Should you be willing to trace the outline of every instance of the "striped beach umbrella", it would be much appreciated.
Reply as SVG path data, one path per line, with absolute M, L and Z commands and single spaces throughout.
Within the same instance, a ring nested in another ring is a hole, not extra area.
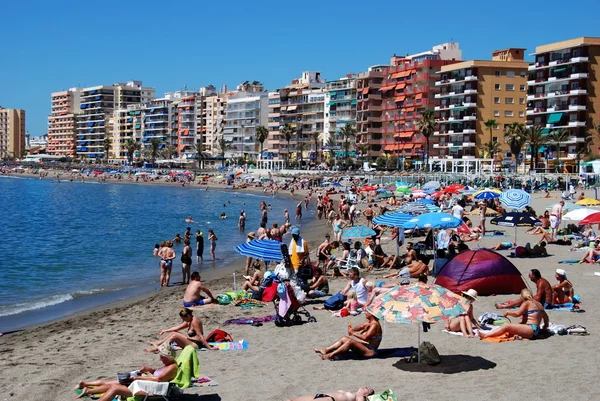
M 414 202 L 409 202 L 411 203 L 406 203 L 402 205 L 398 208 L 398 211 L 406 213 L 427 213 L 428 209 L 426 205 L 422 203 Z
M 500 202 L 509 208 L 516 209 L 520 209 L 530 205 L 531 201 L 531 196 L 526 192 L 520 189 L 510 189 L 502 192 L 499 198 Z
M 501 191 L 486 188 L 476 192 L 473 194 L 473 198 L 479 200 L 483 200 L 499 198 L 501 194 Z
M 260 259 L 266 262 L 280 262 L 283 258 L 281 248 L 282 243 L 278 241 L 267 239 L 260 239 L 246 242 L 234 248 L 239 253 L 244 256 Z
M 394 212 L 392 213 L 387 213 L 383 215 L 377 217 L 372 221 L 376 224 L 392 227 L 404 227 L 405 223 L 409 220 L 413 218 L 414 216 L 406 213 Z

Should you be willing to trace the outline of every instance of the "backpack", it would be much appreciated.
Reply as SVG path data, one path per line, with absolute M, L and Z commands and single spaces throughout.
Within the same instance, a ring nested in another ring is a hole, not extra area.
M 440 363 L 441 359 L 439 354 L 435 346 L 431 343 L 427 341 L 423 341 L 419 347 L 421 358 L 421 363 L 425 363 L 429 365 L 436 365 Z
M 330 310 L 338 310 L 342 308 L 346 299 L 346 297 L 340 293 L 338 293 L 328 298 L 324 303 L 324 305 L 325 309 Z

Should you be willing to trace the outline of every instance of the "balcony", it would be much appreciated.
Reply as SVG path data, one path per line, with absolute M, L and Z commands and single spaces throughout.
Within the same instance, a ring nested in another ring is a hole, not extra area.
M 585 105 L 569 105 L 568 110 L 571 111 L 585 111 L 587 109 Z
M 568 123 L 568 127 L 572 128 L 575 127 L 585 127 L 586 125 L 586 123 L 581 121 L 569 121 Z
M 473 142 L 463 142 L 462 146 L 465 147 L 474 147 L 477 145 Z
M 572 63 L 576 63 L 589 62 L 589 57 L 573 57 L 575 58 L 571 58 L 570 61 Z
M 569 92 L 570 97 L 571 96 L 580 95 L 587 95 L 587 90 L 585 89 L 574 89 Z

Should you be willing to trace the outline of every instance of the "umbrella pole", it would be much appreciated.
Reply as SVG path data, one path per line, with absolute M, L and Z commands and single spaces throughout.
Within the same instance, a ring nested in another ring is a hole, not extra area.
M 515 247 L 517 244 L 517 227 L 515 224 Z
M 237 295 L 236 278 L 236 273 L 233 273 L 233 285 L 235 297 L 237 300 Z
M 418 327 L 418 363 L 422 362 L 421 361 L 420 349 L 420 345 L 421 341 L 420 340 L 420 335 L 421 331 L 420 329 L 421 325 L 419 322 Z

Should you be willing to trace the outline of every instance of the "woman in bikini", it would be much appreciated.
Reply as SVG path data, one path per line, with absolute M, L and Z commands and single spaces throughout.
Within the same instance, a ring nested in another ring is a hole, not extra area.
M 372 396 L 375 392 L 372 388 L 366 387 L 360 387 L 357 391 L 353 392 L 349 392 L 341 390 L 334 392 L 322 393 L 318 393 L 315 395 L 309 395 L 298 397 L 287 401 L 309 401 L 313 400 L 332 401 L 366 401 L 371 394 Z
M 555 305 L 559 305 L 573 302 L 574 291 L 572 283 L 568 279 L 565 270 L 561 269 L 556 269 L 555 277 L 559 284 L 552 286 L 552 295 L 553 301 L 551 302 Z
M 213 230 L 209 228 L 208 233 L 209 233 L 208 238 L 210 245 L 210 253 L 212 260 L 215 260 L 215 256 L 216 242 L 218 239 Z
M 480 330 L 477 334 L 483 339 L 489 337 L 499 337 L 505 334 L 513 335 L 529 339 L 535 339 L 538 335 L 541 329 L 541 323 L 544 322 L 544 328 L 549 327 L 549 318 L 542 305 L 533 299 L 533 296 L 529 290 L 525 289 L 520 292 L 521 298 L 525 300 L 521 305 L 517 311 L 507 311 L 503 317 L 521 317 L 521 323 L 505 323 L 497 329 L 488 333 L 484 333 Z
M 160 285 L 161 287 L 165 286 L 168 287 L 170 279 L 171 272 L 173 261 L 176 257 L 176 253 L 173 247 L 173 241 L 167 241 L 164 246 L 159 251 L 157 256 L 161 258 L 160 265 L 161 269 L 160 280 Z
M 365 312 L 366 322 L 354 327 L 348 324 L 348 336 L 345 336 L 327 348 L 315 349 L 314 351 L 320 355 L 322 359 L 332 359 L 341 354 L 352 351 L 360 356 L 367 358 L 371 358 L 375 356 L 382 340 L 382 328 L 377 318 L 366 310 Z
M 201 320 L 193 315 L 193 312 L 187 308 L 180 309 L 179 315 L 183 321 L 180 325 L 168 329 L 160 330 L 158 334 L 160 336 L 166 333 L 172 333 L 157 342 L 148 342 L 152 347 L 144 350 L 147 352 L 156 352 L 163 343 L 167 342 L 168 344 L 175 342 L 179 347 L 184 348 L 189 345 L 193 346 L 195 348 L 206 348 L 210 350 L 216 350 L 217 348 L 210 345 L 205 339 L 203 335 L 203 328 Z M 183 330 L 187 330 L 187 336 L 178 332 Z
M 450 319 L 446 322 L 446 330 L 450 332 L 462 332 L 463 336 L 469 338 L 474 337 L 472 326 L 475 325 L 478 329 L 482 329 L 473 315 L 473 303 L 477 297 L 477 293 L 474 289 L 470 289 L 462 294 L 465 298 L 470 301 L 469 308 L 467 312 L 462 314 L 457 317 Z

